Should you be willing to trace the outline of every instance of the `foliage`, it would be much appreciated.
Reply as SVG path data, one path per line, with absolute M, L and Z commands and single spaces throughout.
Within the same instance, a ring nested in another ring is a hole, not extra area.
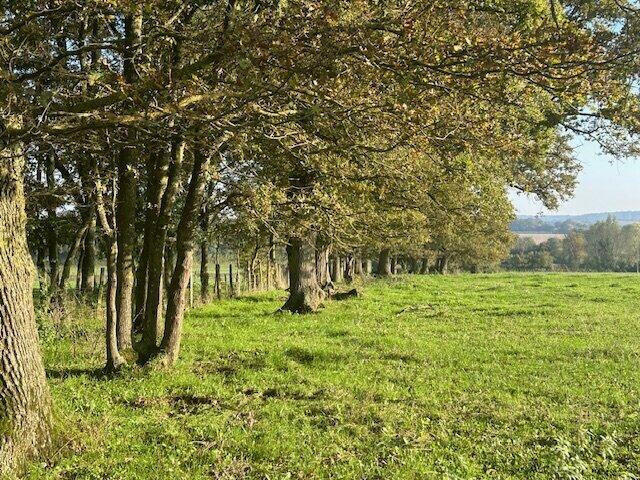
M 579 270 L 602 271 L 637 271 L 640 267 L 640 224 L 632 224 L 621 226 L 612 216 L 605 221 L 596 223 L 585 229 L 570 231 L 561 241 L 556 238 L 551 238 L 538 245 L 529 237 L 519 237 L 508 258 L 504 261 L 503 266 L 508 269 L 519 270 L 548 270 L 559 269 L 575 271 Z

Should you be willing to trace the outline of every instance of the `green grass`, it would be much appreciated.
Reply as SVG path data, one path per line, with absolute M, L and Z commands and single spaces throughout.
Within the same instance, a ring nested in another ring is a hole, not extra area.
M 181 359 L 173 372 L 129 370 L 112 379 L 95 373 L 102 364 L 102 327 L 89 318 L 77 324 L 59 320 L 54 328 L 46 321 L 42 329 L 45 359 L 56 407 L 56 449 L 47 461 L 33 465 L 28 478 L 135 479 L 243 479 L 443 479 L 499 478 L 548 479 L 638 478 L 640 462 L 640 277 L 634 275 L 503 274 L 485 275 L 406 277 L 367 284 L 362 298 L 328 304 L 319 314 L 300 316 L 273 313 L 283 300 L 283 293 L 272 293 L 217 303 L 191 311 L 186 321 Z

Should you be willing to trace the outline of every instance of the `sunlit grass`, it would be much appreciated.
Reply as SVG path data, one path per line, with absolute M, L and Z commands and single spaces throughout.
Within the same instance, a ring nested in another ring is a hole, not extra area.
M 32 465 L 29 478 L 223 479 L 340 478 L 366 479 L 479 478 L 636 478 L 640 469 L 640 278 L 634 275 L 504 274 L 497 275 L 413 276 L 369 283 L 362 298 L 330 303 L 317 315 L 295 316 L 275 313 L 283 301 L 283 293 L 269 293 L 219 302 L 191 311 L 186 321 L 182 355 L 177 367 L 169 373 L 132 368 L 113 378 L 102 377 L 103 326 L 93 320 L 90 310 L 54 324 L 45 319 L 41 328 L 46 363 L 55 402 L 56 418 L 56 447 L 47 462 Z

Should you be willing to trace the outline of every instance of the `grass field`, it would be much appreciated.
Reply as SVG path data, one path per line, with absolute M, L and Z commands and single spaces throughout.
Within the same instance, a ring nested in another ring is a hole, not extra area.
M 56 447 L 48 460 L 31 466 L 28 478 L 129 479 L 316 479 L 448 479 L 495 478 L 550 479 L 639 478 L 640 469 L 640 277 L 632 275 L 500 274 L 481 275 L 405 277 L 366 284 L 363 297 L 328 305 L 320 314 L 300 316 L 273 313 L 283 300 L 283 293 L 272 293 L 217 303 L 191 311 L 187 318 L 181 359 L 174 372 L 128 370 L 114 378 L 103 378 L 97 371 L 102 364 L 102 327 L 89 318 L 81 323 L 46 319 L 41 327 L 45 358 L 56 410 Z

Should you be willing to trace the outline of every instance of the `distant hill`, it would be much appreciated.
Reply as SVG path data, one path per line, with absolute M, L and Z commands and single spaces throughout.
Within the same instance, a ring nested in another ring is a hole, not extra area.
M 610 216 L 615 217 L 621 224 L 640 222 L 640 211 L 624 211 L 622 212 L 613 212 L 593 213 L 578 215 L 543 215 L 539 216 L 531 215 L 518 215 L 517 219 L 538 219 L 545 223 L 551 224 L 568 221 L 590 225 L 599 221 L 604 221 Z
M 579 215 L 543 215 L 539 216 L 529 215 L 519 215 L 516 220 L 511 223 L 511 230 L 514 232 L 561 234 L 565 234 L 574 229 L 582 229 L 587 228 L 594 223 L 606 220 L 609 216 L 613 217 L 622 225 L 633 223 L 640 223 L 640 211 L 626 211 L 624 212 L 614 212 L 594 213 Z

